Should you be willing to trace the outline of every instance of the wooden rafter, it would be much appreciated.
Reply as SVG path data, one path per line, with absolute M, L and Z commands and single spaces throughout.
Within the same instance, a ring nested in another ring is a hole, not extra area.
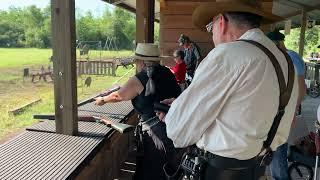
M 287 14 L 283 16 L 282 17 L 286 19 L 289 19 L 290 18 L 301 14 L 301 10 L 296 10 L 298 11 L 295 11 L 291 13 Z M 305 8 L 304 11 L 307 13 L 315 10 L 320 9 L 320 4 L 318 4 L 312 7 Z
M 274 0 L 274 2 L 277 2 L 284 5 L 289 6 L 293 8 L 295 8 L 301 10 L 303 9 L 307 11 L 313 10 L 320 9 L 320 4 L 319 4 L 312 6 L 306 5 L 301 3 L 295 2 L 291 0 Z
M 124 2 L 124 0 L 112 0 L 114 1 L 110 4 L 116 5 L 120 4 Z

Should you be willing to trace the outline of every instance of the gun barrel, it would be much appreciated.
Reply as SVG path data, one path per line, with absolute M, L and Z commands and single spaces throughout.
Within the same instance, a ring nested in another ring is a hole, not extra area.
M 88 103 L 94 102 L 95 100 L 95 98 L 100 97 L 106 96 L 110 94 L 119 90 L 120 88 L 121 87 L 117 87 L 115 88 L 109 89 L 107 92 L 99 94 L 99 95 L 93 97 L 86 100 L 82 102 L 78 103 L 78 107 Z
M 32 118 L 37 119 L 44 119 L 51 120 L 55 120 L 55 115 L 53 114 L 36 114 L 32 116 L 34 117 Z M 91 116 L 78 116 L 78 120 L 81 121 L 85 121 L 96 122 L 96 120 L 93 116 L 89 115 Z
M 55 120 L 55 115 L 45 114 L 37 114 L 33 115 L 33 118 L 36 119 L 42 119 Z

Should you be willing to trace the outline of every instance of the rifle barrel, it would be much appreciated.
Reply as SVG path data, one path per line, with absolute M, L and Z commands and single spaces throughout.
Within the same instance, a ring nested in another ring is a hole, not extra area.
M 95 98 L 100 97 L 106 96 L 110 94 L 119 90 L 120 88 L 121 87 L 117 87 L 112 89 L 111 89 L 104 93 L 102 93 L 98 95 L 88 99 L 79 103 L 78 102 L 78 107 L 88 103 L 94 102 L 95 100 Z

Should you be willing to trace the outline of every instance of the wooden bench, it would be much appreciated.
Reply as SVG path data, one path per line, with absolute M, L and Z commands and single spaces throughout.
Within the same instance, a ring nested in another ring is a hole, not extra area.
M 53 74 L 50 70 L 49 72 L 43 72 L 33 73 L 31 74 L 32 78 L 32 83 L 35 83 L 41 80 L 42 78 L 45 82 L 52 82 L 53 80 Z M 51 78 L 50 79 L 49 81 L 47 80 L 47 76 Z M 38 80 L 34 80 L 37 78 L 38 76 Z

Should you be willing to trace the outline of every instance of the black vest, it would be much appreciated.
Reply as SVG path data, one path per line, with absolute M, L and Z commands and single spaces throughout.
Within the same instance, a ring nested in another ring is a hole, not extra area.
M 151 95 L 145 96 L 145 92 L 146 84 L 149 78 L 148 77 L 146 71 L 142 71 L 135 75 L 140 81 L 142 84 L 144 88 L 142 92 L 132 100 L 132 103 L 135 109 L 141 116 L 143 120 L 146 120 L 154 116 L 155 116 L 155 114 L 153 106 L 154 102 L 159 102 L 165 99 L 172 98 L 176 98 L 181 92 L 180 88 L 175 79 L 175 77 L 171 71 L 167 68 L 163 66 L 159 65 L 155 67 L 154 68 L 152 78 L 155 83 L 155 93 Z

